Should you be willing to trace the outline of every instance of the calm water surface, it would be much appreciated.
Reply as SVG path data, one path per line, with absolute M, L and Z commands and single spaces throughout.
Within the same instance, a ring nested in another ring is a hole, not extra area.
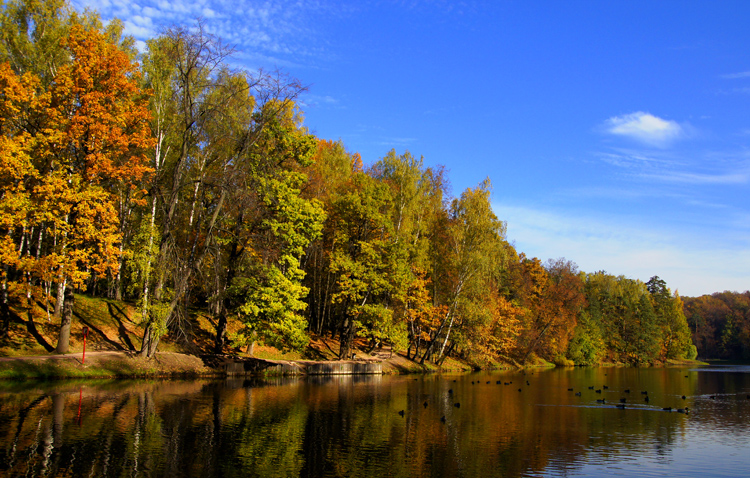
M 750 477 L 750 367 L 725 366 L 690 369 L 575 368 L 523 373 L 482 373 L 461 375 L 328 377 L 301 379 L 207 381 L 148 381 L 24 383 L 0 382 L 0 476 L 110 476 L 145 477 L 178 476 L 223 477 L 246 476 L 436 477 L 621 476 Z M 624 398 L 624 409 L 616 408 Z

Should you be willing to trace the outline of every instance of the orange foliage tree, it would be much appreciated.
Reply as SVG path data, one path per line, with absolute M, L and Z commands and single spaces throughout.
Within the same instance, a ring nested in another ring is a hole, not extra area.
M 465 350 L 463 355 L 475 363 L 489 363 L 498 359 L 510 363 L 516 363 L 513 355 L 518 346 L 517 342 L 522 331 L 522 321 L 526 310 L 510 301 L 499 292 L 492 282 L 488 282 L 488 288 L 481 301 L 478 301 L 475 314 L 479 317 L 472 321 L 472 326 L 464 333 L 465 339 Z
M 750 358 L 750 291 L 740 292 L 726 291 L 698 297 L 684 297 L 684 313 L 691 329 L 693 339 L 700 357 L 705 358 L 746 359 Z
M 70 53 L 71 61 L 58 69 L 50 86 L 45 89 L 38 78 L 29 72 L 19 76 L 7 63 L 0 66 L 0 231 L 0 260 L 3 266 L 3 287 L 7 289 L 9 283 L 24 284 L 30 294 L 31 285 L 56 283 L 61 291 L 70 285 L 83 288 L 85 279 L 93 272 L 101 276 L 113 271 L 117 266 L 119 234 L 115 192 L 125 189 L 138 193 L 134 185 L 149 170 L 143 150 L 153 144 L 148 123 L 147 98 L 137 85 L 138 70 L 125 53 L 107 41 L 100 32 L 74 25 L 62 45 Z M 67 352 L 70 323 L 63 323 L 57 349 L 61 353 Z
M 560 259 L 556 261 L 550 260 L 544 267 L 538 258 L 528 259 L 521 253 L 518 268 L 516 289 L 520 296 L 520 302 L 527 310 L 523 338 L 520 342 L 523 349 L 520 353 L 523 363 L 533 353 L 539 353 L 549 360 L 559 361 L 564 355 L 575 328 L 577 315 L 585 304 L 585 296 L 583 292 L 583 283 L 577 274 L 577 266 L 571 262 Z

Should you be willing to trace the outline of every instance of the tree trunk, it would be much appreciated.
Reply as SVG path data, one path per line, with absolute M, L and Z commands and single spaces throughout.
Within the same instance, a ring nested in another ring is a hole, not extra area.
M 455 342 L 452 342 L 448 348 L 447 352 L 439 359 L 439 361 L 438 365 L 441 366 L 444 362 L 448 356 L 450 356 L 453 352 L 455 348 Z
M 155 355 L 159 341 L 160 341 L 160 337 L 152 334 L 152 336 L 148 347 L 147 358 L 151 358 Z
M 432 354 L 433 349 L 445 326 L 450 317 L 452 324 L 452 314 L 450 310 L 449 310 L 437 331 L 436 332 L 434 337 L 429 343 L 421 359 L 420 360 L 420 364 L 424 364 L 425 360 L 427 360 Z
M 176 285 L 175 290 L 176 297 L 170 303 L 168 310 L 160 317 L 155 317 L 151 315 L 148 320 L 148 324 L 145 331 L 139 356 L 150 358 L 155 354 L 161 335 L 167 331 L 172 317 L 178 304 L 180 297 L 178 288 Z M 154 295 L 154 301 L 160 292 L 160 288 L 158 286 Z M 180 284 L 180 287 L 184 287 L 184 284 Z M 162 334 L 156 332 L 161 330 Z M 163 313 L 159 311 L 159 316 Z
M 214 354 L 222 354 L 223 352 L 226 341 L 227 321 L 226 313 L 223 309 L 219 316 L 219 319 L 216 328 L 216 334 L 214 348 Z
M 350 359 L 353 346 L 353 341 L 355 333 L 355 327 L 353 322 L 350 318 L 346 318 L 342 327 L 340 334 L 340 345 L 339 360 L 346 360 Z
M 144 319 L 147 316 L 149 296 L 149 285 L 151 269 L 151 256 L 154 239 L 154 233 L 156 210 L 156 198 L 152 198 L 152 203 L 150 219 L 149 236 L 147 250 L 146 248 L 147 258 L 144 274 L 144 282 L 142 294 L 142 299 L 143 307 L 142 312 Z M 158 168 L 158 149 L 157 147 L 157 170 Z
M 438 355 L 438 360 L 441 364 L 442 363 L 441 359 L 443 356 L 445 351 L 446 345 L 449 339 L 451 333 L 452 327 L 452 325 L 454 321 L 454 316 L 452 316 L 451 319 L 449 326 L 442 344 L 441 349 Z
M 122 283 L 121 270 L 123 266 L 123 261 L 121 260 L 118 266 L 118 272 L 115 280 L 114 287 L 114 296 L 115 300 L 122 301 L 123 296 L 122 295 Z
M 2 290 L 0 293 L 0 338 L 8 337 L 10 325 L 10 312 L 8 296 L 7 279 L 9 268 L 7 264 L 4 266 L 5 276 L 2 286 Z
M 98 280 L 96 272 L 94 272 L 90 275 L 91 279 L 90 284 L 91 284 L 89 288 L 90 292 L 89 292 L 92 297 L 96 297 L 97 295 L 97 288 Z
M 157 333 L 153 331 L 153 327 L 150 323 L 146 329 L 144 333 L 144 337 L 142 342 L 141 349 L 138 354 L 140 357 L 149 358 L 153 357 L 155 355 L 159 341 L 160 341 L 160 337 Z
M 376 347 L 380 347 L 382 350 L 382 345 L 380 341 L 374 338 L 372 338 L 371 342 L 370 347 L 366 352 L 368 355 L 372 353 L 375 349 Z
M 140 351 L 139 352 L 139 356 L 143 357 L 147 357 L 149 347 L 151 340 L 152 332 L 151 327 L 152 326 L 148 325 L 145 330 L 142 342 Z
M 67 288 L 67 280 L 63 278 L 62 282 L 58 282 L 57 298 L 56 300 L 54 312 L 54 317 L 59 318 L 61 317 L 63 306 L 64 308 L 66 290 Z
M 74 298 L 72 290 L 69 286 L 64 289 L 64 307 L 62 313 L 61 325 L 59 335 L 58 343 L 55 351 L 59 354 L 64 354 L 68 352 L 69 348 L 69 342 L 73 308 Z
M 224 290 L 223 297 L 218 308 L 220 310 L 219 317 L 216 328 L 216 333 L 214 349 L 214 353 L 221 354 L 227 341 L 226 338 L 227 325 L 228 321 L 227 316 L 227 311 L 231 309 L 233 304 L 227 291 L 232 285 L 237 268 L 241 255 L 241 248 L 239 243 L 235 239 L 229 248 L 228 265 L 224 282 Z M 243 222 L 243 217 L 241 214 L 238 220 L 239 225 Z

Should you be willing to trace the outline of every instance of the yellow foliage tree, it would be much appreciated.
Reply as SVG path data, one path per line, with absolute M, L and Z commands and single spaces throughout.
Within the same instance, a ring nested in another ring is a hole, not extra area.
M 117 267 L 119 234 L 115 192 L 124 189 L 135 189 L 135 184 L 149 170 L 144 152 L 153 142 L 148 124 L 147 98 L 137 85 L 138 70 L 125 53 L 107 41 L 100 32 L 73 26 L 62 46 L 70 52 L 71 62 L 58 69 L 49 88 L 42 88 L 39 79 L 31 73 L 17 75 L 7 63 L 0 66 L 0 230 L 0 260 L 3 266 L 3 288 L 14 282 L 29 287 L 34 283 L 57 283 L 62 291 L 66 284 L 83 288 L 85 279 L 93 272 L 103 276 Z M 68 350 L 69 317 L 63 320 L 57 351 L 63 353 Z

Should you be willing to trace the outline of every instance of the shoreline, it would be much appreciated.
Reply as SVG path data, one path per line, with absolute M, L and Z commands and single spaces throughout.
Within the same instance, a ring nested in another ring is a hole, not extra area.
M 444 369 L 416 364 L 396 354 L 390 359 L 335 361 L 277 360 L 250 357 L 206 355 L 192 355 L 173 352 L 158 352 L 154 358 L 148 359 L 137 356 L 134 352 L 104 351 L 93 351 L 86 354 L 85 363 L 81 352 L 62 355 L 49 355 L 9 357 L 0 357 L 0 380 L 122 379 L 175 378 L 218 378 L 335 375 L 380 375 L 450 373 L 470 372 L 478 370 L 468 365 Z M 672 367 L 707 366 L 707 362 L 680 360 L 651 366 Z M 516 367 L 490 367 L 482 370 L 511 370 Z M 615 364 L 602 364 L 602 366 L 628 366 Z M 541 368 L 535 366 L 526 368 Z

